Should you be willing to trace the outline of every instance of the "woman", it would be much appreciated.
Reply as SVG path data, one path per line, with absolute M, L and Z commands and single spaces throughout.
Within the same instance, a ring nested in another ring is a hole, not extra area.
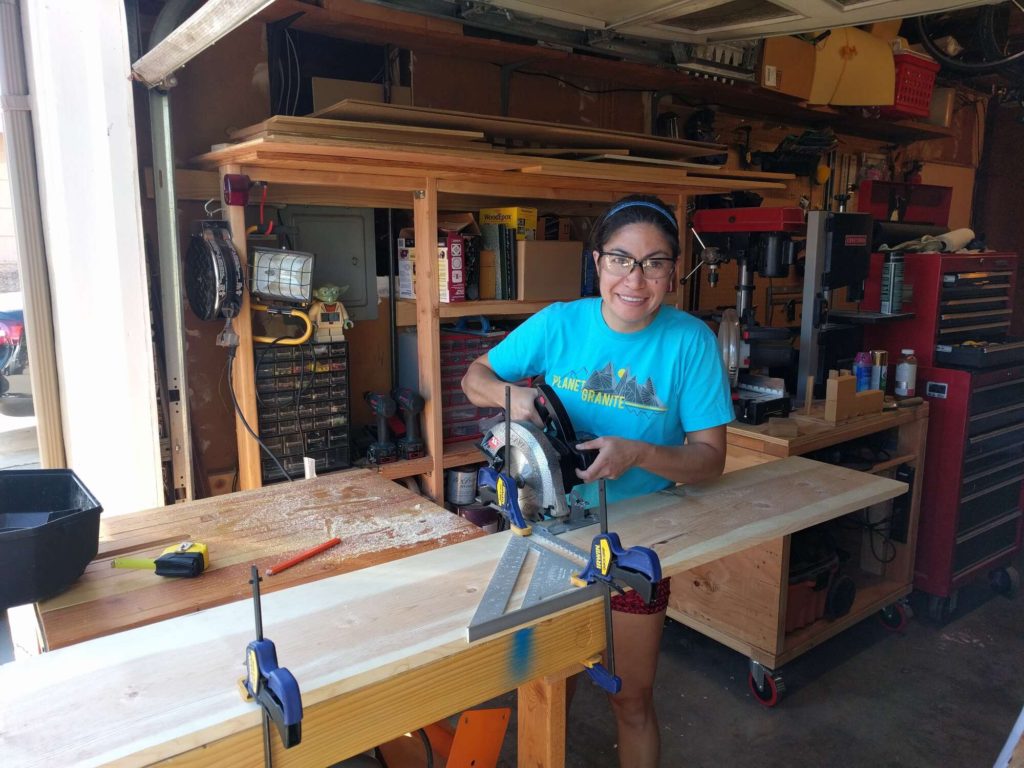
M 562 400 L 576 430 L 600 436 L 578 447 L 599 451 L 590 469 L 578 473 L 583 497 L 591 504 L 597 504 L 596 480 L 606 478 L 609 503 L 662 490 L 674 484 L 695 482 L 718 476 L 723 471 L 726 447 L 725 424 L 733 419 L 728 383 L 713 334 L 700 320 L 661 303 L 674 278 L 680 247 L 678 225 L 672 212 L 656 197 L 630 196 L 611 206 L 595 224 L 589 244 L 599 277 L 600 296 L 547 307 L 524 322 L 496 347 L 472 363 L 461 384 L 474 405 L 503 407 L 506 383 L 541 374 Z M 668 579 L 660 583 L 653 607 L 648 607 L 633 593 L 613 597 L 613 633 L 622 692 L 609 698 L 617 721 L 620 765 L 624 768 L 658 765 L 660 739 L 653 703 L 653 685 L 669 590 Z M 543 425 L 534 405 L 536 389 L 511 386 L 511 419 Z

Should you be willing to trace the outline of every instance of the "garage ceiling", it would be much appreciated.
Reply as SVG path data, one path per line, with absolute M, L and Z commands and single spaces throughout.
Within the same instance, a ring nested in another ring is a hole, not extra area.
M 543 27 L 563 28 L 607 39 L 612 36 L 669 42 L 735 41 L 814 31 L 989 4 L 993 0 L 631 0 L 472 0 L 370 0 L 381 5 L 462 20 L 465 24 L 495 30 L 503 26 L 510 31 L 524 34 L 529 24 L 544 25 L 536 29 L 538 38 L 545 39 Z

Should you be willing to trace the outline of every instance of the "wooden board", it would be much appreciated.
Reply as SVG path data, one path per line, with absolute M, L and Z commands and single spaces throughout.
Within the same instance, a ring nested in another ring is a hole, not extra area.
M 509 534 L 492 535 L 269 594 L 262 603 L 266 635 L 276 642 L 279 661 L 293 672 L 302 688 L 305 713 L 303 744 L 286 752 L 275 747 L 275 766 L 321 766 L 483 700 L 492 694 L 556 672 L 604 643 L 600 600 L 575 607 L 533 625 L 469 645 L 464 632 Z M 143 765 L 171 758 L 174 765 L 253 766 L 261 763 L 259 715 L 254 705 L 241 702 L 234 684 L 242 672 L 243 650 L 252 636 L 251 603 L 242 601 L 102 638 L 0 668 L 0 746 L 5 766 Z M 644 544 L 658 551 L 665 574 L 677 573 L 897 495 L 905 489 L 904 484 L 796 457 L 734 472 L 713 482 L 681 488 L 612 506 L 611 525 L 627 546 Z M 586 546 L 594 531 L 582 530 L 568 537 Z
M 699 163 L 640 156 L 631 154 L 611 153 L 604 153 L 587 156 L 581 159 L 592 162 L 600 162 L 677 167 L 686 169 L 689 175 L 709 176 L 714 177 L 774 180 L 783 181 L 795 179 L 795 174 L 745 170 L 741 169 L 732 169 L 719 165 L 705 165 Z
M 262 571 L 337 535 L 343 542 L 331 550 L 265 580 L 262 589 L 268 593 L 308 581 L 344 573 L 481 535 L 479 528 L 370 470 L 359 469 L 223 496 L 101 520 L 99 554 L 72 589 L 38 605 L 46 641 L 51 649 L 245 598 L 252 593 L 247 582 L 251 563 Z M 115 556 L 156 557 L 166 547 L 186 538 L 208 544 L 211 568 L 197 579 L 166 579 L 149 572 L 111 568 Z
M 378 123 L 318 119 L 305 117 L 275 116 L 256 124 L 230 132 L 231 138 L 239 141 L 262 137 L 279 136 L 314 138 L 329 138 L 397 143 L 404 146 L 413 145 L 474 148 L 482 150 L 488 148 L 483 132 L 445 129 L 425 128 Z
M 675 157 L 695 157 L 719 154 L 726 151 L 725 145 L 649 136 L 582 126 L 547 123 L 512 117 L 490 116 L 454 111 L 384 104 L 347 99 L 314 114 L 313 117 L 375 121 L 435 128 L 448 128 L 483 131 L 490 139 L 507 138 L 550 143 L 561 147 L 570 146 L 603 148 L 611 146 Z

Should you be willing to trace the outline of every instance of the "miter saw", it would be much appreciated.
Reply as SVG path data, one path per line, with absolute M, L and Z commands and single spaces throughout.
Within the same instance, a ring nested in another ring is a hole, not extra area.
M 535 405 L 544 423 L 543 429 L 528 421 L 511 421 L 509 390 L 506 390 L 505 421 L 491 428 L 484 436 L 479 447 L 487 457 L 488 465 L 478 470 L 478 496 L 481 503 L 490 505 L 501 513 L 515 532 L 526 536 L 534 523 L 555 534 L 594 523 L 597 519 L 574 487 L 581 484 L 575 470 L 586 470 L 597 456 L 598 451 L 576 449 L 578 443 L 594 439 L 593 435 L 576 432 L 563 405 L 551 387 L 541 383 Z

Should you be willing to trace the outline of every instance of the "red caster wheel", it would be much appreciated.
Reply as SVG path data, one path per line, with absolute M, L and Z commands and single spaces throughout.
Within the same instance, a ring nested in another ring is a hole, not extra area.
M 764 671 L 762 686 L 758 686 L 753 673 L 748 673 L 748 683 L 751 691 L 757 701 L 766 707 L 773 707 L 777 705 L 785 692 L 785 684 L 780 674 Z

